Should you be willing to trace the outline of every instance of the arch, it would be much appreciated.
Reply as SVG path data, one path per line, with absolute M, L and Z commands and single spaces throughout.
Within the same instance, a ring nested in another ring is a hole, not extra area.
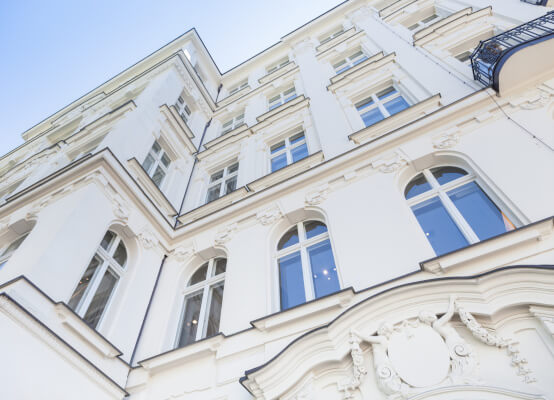
M 9 225 L 2 231 L 0 231 L 0 270 L 4 267 L 13 255 L 21 246 L 36 224 L 36 219 L 20 219 Z

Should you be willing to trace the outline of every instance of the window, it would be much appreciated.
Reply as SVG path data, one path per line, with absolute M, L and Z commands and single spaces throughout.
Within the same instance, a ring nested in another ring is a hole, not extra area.
M 408 103 L 394 87 L 390 87 L 363 100 L 355 105 L 366 127 L 370 126 L 409 107 Z
M 425 170 L 410 181 L 405 190 L 405 196 L 420 225 L 437 255 L 441 255 L 468 245 L 497 235 L 515 229 L 515 225 L 485 193 L 474 176 L 461 168 L 449 166 L 443 166 Z
M 431 25 L 441 19 L 442 17 L 438 15 L 434 12 L 432 15 L 425 18 L 408 27 L 409 30 L 413 31 L 417 31 L 422 29 L 430 25 Z
M 469 51 L 465 51 L 456 55 L 455 56 L 456 59 L 465 64 L 470 64 L 470 56 L 472 55 L 473 51 L 474 50 L 467 50 Z
M 164 151 L 156 140 L 153 145 L 145 159 L 143 163 L 143 168 L 152 179 L 155 184 L 159 189 L 167 173 L 171 160 Z
M 289 61 L 288 57 L 284 57 L 284 58 L 275 63 L 270 65 L 266 70 L 267 74 L 270 74 L 275 71 L 283 67 L 289 63 Z
M 334 68 L 337 74 L 339 74 L 349 69 L 362 62 L 368 58 L 361 50 L 357 50 L 357 51 L 341 60 L 333 64 L 333 68 Z
M 344 30 L 341 26 L 340 28 L 337 28 L 337 30 L 333 31 L 333 33 L 326 35 L 323 36 L 319 38 L 320 45 L 326 43 L 330 41 L 344 32 Z
M 279 274 L 281 310 L 284 310 L 314 299 L 339 291 L 340 287 L 337 271 L 326 225 L 322 222 L 314 220 L 300 222 L 288 230 L 280 239 L 277 246 L 277 262 Z
M 27 237 L 28 233 L 27 233 L 12 242 L 4 249 L 2 253 L 0 253 L 0 269 L 7 263 L 9 259 L 15 252 L 18 249 L 25 239 Z
M 291 100 L 292 100 L 297 97 L 294 85 L 277 94 L 269 98 L 268 102 L 269 110 L 271 110 L 281 105 L 286 103 Z
M 225 195 L 230 193 L 236 189 L 237 181 L 237 177 L 239 164 L 237 162 L 223 169 L 218 171 L 210 176 L 210 181 L 208 190 L 206 198 L 206 203 L 213 201 Z
M 175 102 L 175 106 L 179 114 L 185 123 L 188 123 L 189 120 L 191 115 L 191 111 L 187 104 L 182 96 L 179 96 L 176 103 Z
M 231 89 L 230 89 L 228 94 L 229 96 L 247 87 L 248 85 L 248 80 L 245 80 L 235 86 Z
M 270 147 L 271 163 L 271 172 L 274 172 L 288 165 L 298 161 L 308 156 L 308 150 L 305 136 L 303 131 L 302 131 L 284 139 Z
M 244 124 L 244 112 L 242 112 L 242 113 L 232 118 L 224 123 L 223 122 L 221 134 L 222 135 L 231 131 L 235 129 L 241 125 Z
M 195 271 L 189 281 L 186 289 L 184 292 L 184 301 L 176 347 L 182 347 L 194 342 L 203 338 L 214 336 L 219 332 L 219 327 L 223 296 L 226 265 L 227 260 L 223 258 L 216 258 L 210 260 Z
M 125 269 L 127 258 L 127 251 L 125 246 L 120 237 L 111 231 L 107 231 L 102 240 L 95 254 L 90 262 L 68 302 L 68 306 L 74 310 L 87 324 L 93 328 L 97 327 L 104 313 L 108 303 L 114 292 L 120 277 Z

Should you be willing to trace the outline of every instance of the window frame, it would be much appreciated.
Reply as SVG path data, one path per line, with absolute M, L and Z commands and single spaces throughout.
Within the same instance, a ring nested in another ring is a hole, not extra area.
M 228 92 L 228 96 L 230 96 L 245 88 L 249 85 L 248 79 L 245 79 L 232 87 Z
M 154 184 L 160 189 L 161 189 L 169 173 L 169 171 L 172 161 L 170 157 L 158 140 L 155 140 L 141 165 Z M 154 175 L 159 167 L 164 174 L 161 180 L 158 185 L 154 180 Z M 148 169 L 144 166 L 149 156 L 154 160 Z M 167 166 L 162 162 L 164 156 L 169 160 Z M 153 150 L 156 145 L 161 149 L 157 153 Z
M 369 57 L 364 50 L 364 49 L 360 48 L 352 52 L 348 52 L 349 56 L 342 57 L 338 60 L 332 63 L 332 66 L 336 74 L 338 75 L 347 71 L 357 65 L 368 59 Z M 338 67 L 337 64 L 344 61 L 345 62 Z M 357 55 L 355 54 L 360 53 L 358 56 L 353 58 L 352 56 Z
M 341 27 L 338 27 L 330 33 L 325 34 L 321 36 L 318 38 L 319 44 L 320 45 L 322 45 L 329 42 L 335 38 L 339 36 L 345 32 L 345 30 L 343 26 L 339 26 Z
M 222 136 L 232 131 L 242 125 L 245 124 L 245 110 L 241 110 L 243 111 L 235 115 L 223 123 L 222 122 L 220 136 Z M 226 129 L 225 126 L 226 124 L 230 124 L 229 125 Z
M 410 32 L 415 33 L 439 21 L 444 18 L 444 17 L 440 15 L 440 13 L 435 10 L 434 10 L 432 14 L 426 17 L 422 18 L 415 23 L 411 25 L 406 27 Z M 425 22 L 423 21 L 432 17 L 434 16 L 435 17 L 429 20 L 430 21 Z M 412 27 L 416 27 L 413 30 Z
M 266 67 L 266 75 L 269 75 L 274 72 L 282 68 L 287 65 L 291 62 L 289 57 L 287 56 L 286 56 L 273 63 Z
M 208 183 L 205 197 L 204 204 L 207 204 L 220 198 L 237 190 L 238 184 L 238 174 L 240 165 L 238 160 L 227 164 L 226 166 L 222 168 L 217 170 L 209 175 L 208 179 Z M 227 180 L 236 177 L 235 189 L 228 193 L 225 193 L 225 189 Z M 208 201 L 208 197 L 211 189 L 219 185 L 219 196 L 215 199 Z M 212 182 L 211 181 L 212 176 L 217 174 L 222 171 L 222 176 L 216 180 Z M 236 170 L 230 173 L 229 170 L 232 166 L 236 165 Z
M 183 97 L 183 95 L 180 95 L 176 101 L 175 104 L 176 109 L 180 116 L 186 124 L 188 124 L 190 120 L 192 113 L 192 111 L 188 105 Z
M 273 173 L 289 166 L 294 163 L 292 156 L 292 150 L 305 144 L 308 154 L 304 157 L 296 162 L 300 161 L 305 158 L 309 157 L 310 153 L 310 150 L 306 136 L 306 132 L 302 129 L 289 134 L 285 137 L 278 140 L 273 141 L 268 147 L 269 157 L 269 173 Z M 287 154 L 286 155 L 287 164 L 283 167 L 274 171 L 272 167 L 272 163 L 273 159 L 278 157 L 283 154 Z M 276 145 L 284 141 L 286 146 L 282 149 L 274 153 L 271 152 L 271 148 Z M 293 144 L 291 144 L 291 139 L 299 134 L 303 134 L 303 140 Z
M 272 95 L 267 97 L 267 102 L 268 112 L 279 107 L 284 104 L 288 103 L 298 97 L 298 93 L 296 92 L 296 88 L 294 84 L 288 86 L 284 89 Z M 292 90 L 294 91 L 289 94 L 285 95 L 285 92 Z M 279 97 L 279 100 L 270 101 L 276 98 Z M 291 97 L 290 96 L 291 94 L 295 94 Z
M 216 261 L 224 258 L 228 262 L 227 257 L 212 257 L 207 262 L 208 266 L 205 279 L 192 285 L 188 285 L 181 291 L 180 296 L 182 297 L 180 314 L 176 337 L 174 343 L 174 348 L 185 347 L 178 344 L 181 340 L 182 330 L 182 325 L 184 322 L 186 307 L 187 296 L 202 291 L 202 300 L 199 313 L 198 324 L 195 339 L 191 344 L 206 338 L 207 326 L 206 322 L 209 317 L 209 313 L 212 299 L 211 293 L 211 289 L 225 281 L 227 269 L 222 273 L 215 275 Z M 188 282 L 200 268 L 207 264 L 203 263 L 195 269 L 193 271 L 188 278 Z M 221 313 L 220 315 L 220 323 L 221 321 Z M 222 303 L 223 306 L 223 298 Z
M 29 234 L 31 232 L 27 232 L 21 235 L 16 238 L 10 242 L 6 246 L 1 249 L 2 251 L 0 254 L 0 270 L 2 269 L 23 243 Z M 16 244 L 14 248 L 10 248 L 15 244 Z
M 354 107 L 366 128 L 372 126 L 409 108 L 413 105 L 408 96 L 393 83 L 392 83 L 384 87 L 374 88 L 368 95 L 360 96 L 363 99 L 354 103 Z M 407 107 L 394 114 L 392 114 L 386 109 L 385 104 L 399 97 L 400 97 L 407 103 Z M 381 120 L 369 125 L 366 125 L 362 115 L 376 108 L 378 109 L 383 117 Z M 389 88 L 397 92 L 393 95 L 382 98 L 379 98 L 379 94 L 389 90 Z M 371 99 L 373 103 L 366 107 L 362 107 L 370 102 Z

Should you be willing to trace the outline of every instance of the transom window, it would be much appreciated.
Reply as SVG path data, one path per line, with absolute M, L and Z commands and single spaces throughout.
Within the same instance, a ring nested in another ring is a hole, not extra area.
M 325 35 L 319 39 L 320 44 L 322 44 L 326 43 L 330 41 L 344 32 L 343 26 L 339 28 L 337 28 L 337 30 L 330 34 L 326 35 Z
M 487 195 L 478 183 L 475 176 L 458 167 L 448 166 L 441 166 L 425 170 L 410 181 L 405 190 L 405 196 L 420 225 L 436 254 L 440 255 L 515 229 L 515 225 L 508 217 Z
M 114 292 L 120 277 L 123 273 L 127 262 L 127 251 L 124 244 L 118 235 L 111 231 L 107 231 L 102 240 L 95 254 L 87 267 L 68 302 L 68 306 L 74 310 L 87 324 L 93 328 L 97 327 L 101 319 Z
M 244 118 L 245 116 L 243 111 L 241 114 L 235 116 L 223 124 L 222 127 L 221 135 L 222 135 L 231 131 L 235 129 L 241 125 L 244 124 Z
M 271 110 L 297 97 L 296 91 L 294 85 L 277 94 L 269 98 L 268 102 L 269 110 Z
M 245 80 L 233 87 L 229 91 L 229 96 L 243 89 L 248 86 L 248 80 Z
M 183 120 L 184 120 L 187 124 L 189 120 L 191 115 L 191 111 L 187 104 L 182 96 L 179 96 L 176 103 L 175 102 L 175 106 L 179 114 Z
M 274 172 L 286 166 L 302 159 L 308 156 L 308 150 L 304 132 L 302 131 L 284 139 L 270 147 L 271 161 L 271 172 Z
M 280 301 L 281 309 L 284 310 L 314 299 L 339 291 L 340 287 L 337 271 L 326 225 L 322 222 L 314 220 L 300 222 L 288 230 L 280 239 L 277 246 L 277 261 L 280 285 Z
M 210 176 L 210 181 L 206 199 L 206 203 L 213 201 L 225 195 L 230 193 L 236 189 L 237 182 L 237 178 L 239 163 L 237 162 L 218 171 Z
M 368 58 L 361 49 L 357 51 L 341 60 L 334 64 L 333 63 L 333 67 L 338 75 L 345 71 L 362 62 Z
M 0 253 L 0 269 L 7 263 L 10 258 L 20 246 L 29 234 L 27 233 L 13 241 Z
M 210 259 L 210 260 L 195 271 L 190 279 L 186 288 L 183 293 L 184 297 L 184 301 L 176 347 L 182 347 L 204 338 L 216 335 L 219 331 L 219 327 L 224 289 L 224 283 L 227 259 L 223 258 Z
M 270 74 L 275 71 L 283 67 L 289 63 L 290 62 L 288 57 L 284 57 L 275 63 L 270 65 L 266 70 L 267 74 Z
M 405 109 L 409 107 L 408 102 L 403 97 L 398 90 L 393 87 L 388 88 L 375 94 L 372 94 L 368 97 L 355 105 L 366 127 L 370 126 Z
M 152 179 L 156 186 L 160 187 L 164 179 L 167 174 L 169 166 L 171 161 L 167 154 L 161 147 L 156 140 L 153 145 L 145 159 L 143 163 L 143 168 Z
M 417 31 L 422 29 L 436 22 L 442 18 L 442 17 L 438 15 L 434 12 L 433 14 L 423 19 L 408 27 L 409 30 L 413 31 Z

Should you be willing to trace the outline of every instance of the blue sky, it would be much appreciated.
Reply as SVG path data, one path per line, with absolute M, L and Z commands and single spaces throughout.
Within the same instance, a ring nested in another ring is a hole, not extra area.
M 0 0 L 0 80 L 1 84 L 0 107 L 0 156 L 22 143 L 21 133 L 191 28 L 196 28 L 221 71 L 225 71 L 274 43 L 287 33 L 340 3 L 342 0 L 234 0 L 157 0 L 117 0 L 70 0 L 28 1 Z

